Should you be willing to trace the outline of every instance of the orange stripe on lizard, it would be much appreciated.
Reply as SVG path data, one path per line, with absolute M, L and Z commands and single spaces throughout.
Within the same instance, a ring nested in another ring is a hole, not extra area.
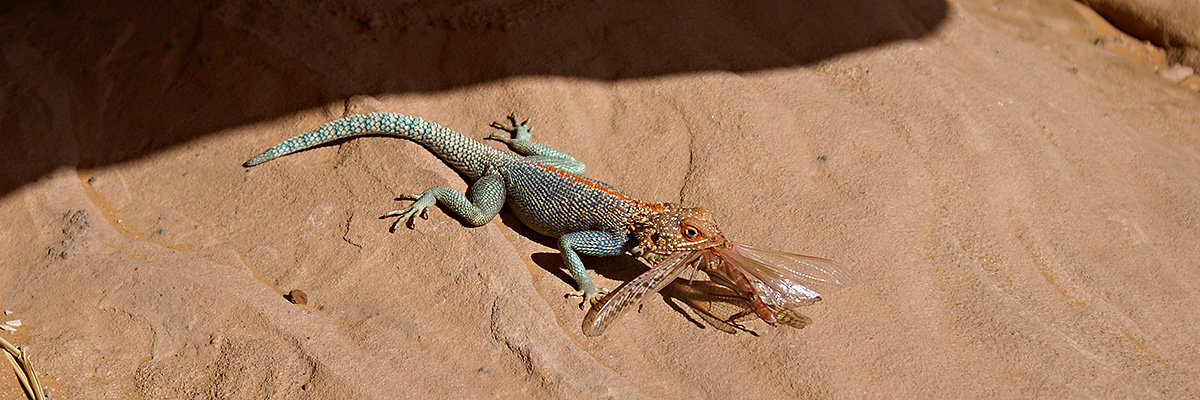
M 605 193 L 626 201 L 630 202 L 642 207 L 650 209 L 654 211 L 663 211 L 666 209 L 660 205 L 652 203 L 646 203 L 630 197 L 610 188 L 593 181 L 584 178 L 579 176 L 545 164 L 536 161 L 533 163 L 547 171 L 556 173 L 561 176 L 570 179 L 587 187 L 599 190 Z

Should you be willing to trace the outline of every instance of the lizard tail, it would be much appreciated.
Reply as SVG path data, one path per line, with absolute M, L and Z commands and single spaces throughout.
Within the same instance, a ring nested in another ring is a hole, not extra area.
M 291 138 L 246 161 L 243 165 L 249 167 L 292 153 L 340 139 L 371 134 L 381 134 L 408 139 L 422 144 L 454 168 L 475 179 L 484 174 L 490 165 L 503 156 L 503 152 L 462 135 L 449 129 L 417 117 L 393 113 L 372 113 L 363 115 L 355 115 L 329 122 L 315 130 Z

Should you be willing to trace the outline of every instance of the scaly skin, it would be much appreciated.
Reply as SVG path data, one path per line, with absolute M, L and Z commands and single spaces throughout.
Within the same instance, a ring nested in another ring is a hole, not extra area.
M 488 138 L 504 142 L 525 157 L 501 151 L 420 118 L 392 113 L 374 113 L 351 116 L 330 122 L 313 131 L 289 139 L 246 162 L 247 167 L 338 139 L 380 133 L 407 139 L 420 143 L 448 164 L 474 181 L 469 198 L 450 188 L 438 186 L 426 190 L 421 194 L 403 194 L 399 199 L 416 200 L 410 206 L 387 213 L 385 217 L 398 217 L 391 230 L 402 222 L 411 223 L 418 216 L 425 217 L 429 207 L 439 202 L 474 226 L 480 226 L 493 219 L 506 202 L 525 225 L 540 233 L 556 238 L 565 264 L 579 286 L 567 295 L 582 296 L 585 304 L 596 302 L 607 290 L 594 287 L 578 255 L 615 256 L 628 252 L 656 263 L 679 250 L 698 250 L 719 245 L 725 241 L 708 211 L 701 208 L 684 208 L 673 205 L 641 202 L 622 193 L 605 183 L 581 177 L 586 165 L 563 152 L 532 141 L 528 120 L 521 122 L 510 114 L 508 123 L 497 121 L 492 126 L 512 134 L 511 138 L 495 133 Z

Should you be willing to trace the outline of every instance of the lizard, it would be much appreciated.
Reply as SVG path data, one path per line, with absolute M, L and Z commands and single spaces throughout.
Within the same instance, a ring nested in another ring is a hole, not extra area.
M 482 226 L 494 218 L 506 203 L 522 223 L 540 234 L 555 238 L 564 263 L 577 286 L 566 295 L 582 297 L 581 307 L 590 303 L 595 307 L 607 289 L 595 287 L 579 255 L 606 257 L 630 254 L 657 265 L 655 271 L 672 270 L 667 273 L 657 273 L 649 286 L 625 300 L 636 301 L 646 292 L 661 289 L 661 280 L 678 276 L 679 265 L 693 262 L 699 269 L 701 259 L 711 266 L 716 258 L 698 256 L 699 252 L 729 245 L 710 212 L 702 207 L 684 207 L 676 204 L 644 202 L 622 193 L 609 184 L 582 176 L 586 164 L 563 152 L 532 140 L 532 128 L 528 119 L 522 121 L 514 114 L 490 124 L 498 130 L 486 138 L 504 143 L 516 153 L 503 151 L 421 118 L 395 113 L 369 113 L 349 116 L 329 122 L 312 131 L 288 139 L 245 162 L 244 167 L 251 167 L 285 155 L 345 138 L 382 134 L 410 140 L 421 144 L 450 166 L 474 182 L 466 194 L 444 186 L 436 186 L 419 193 L 404 193 L 395 200 L 413 200 L 408 206 L 386 213 L 382 218 L 398 217 L 391 226 L 392 233 L 402 222 L 411 228 L 417 217 L 428 219 L 428 208 L 440 203 L 472 226 Z M 752 299 L 755 288 L 744 284 L 742 292 Z M 782 307 L 770 309 L 787 313 Z M 774 317 L 763 318 L 773 324 Z

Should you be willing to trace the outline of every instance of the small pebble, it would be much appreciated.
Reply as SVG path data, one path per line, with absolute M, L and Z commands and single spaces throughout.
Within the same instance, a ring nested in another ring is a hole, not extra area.
M 307 305 L 307 295 L 302 291 L 297 289 L 291 291 L 284 296 L 287 300 L 294 304 L 301 305 Z
M 1193 74 L 1194 70 L 1190 67 L 1180 65 L 1176 65 L 1169 68 L 1159 71 L 1159 75 L 1169 80 L 1174 83 L 1179 83 Z

